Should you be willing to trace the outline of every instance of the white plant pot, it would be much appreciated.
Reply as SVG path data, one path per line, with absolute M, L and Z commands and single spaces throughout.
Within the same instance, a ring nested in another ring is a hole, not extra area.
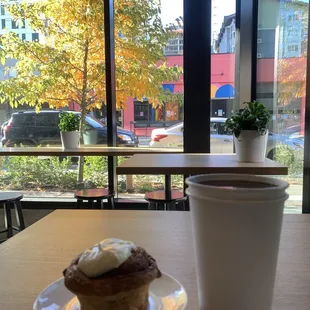
M 265 135 L 260 135 L 257 131 L 251 130 L 243 130 L 238 138 L 234 137 L 234 141 L 236 152 L 236 157 L 239 162 L 263 162 L 265 158 L 268 138 L 268 129 Z
M 66 132 L 60 132 L 61 136 L 61 140 L 63 149 L 77 149 L 79 146 L 79 132 L 77 131 L 68 131 Z
M 96 130 L 88 130 L 83 133 L 83 137 L 84 145 L 96 145 L 98 141 L 98 131 Z

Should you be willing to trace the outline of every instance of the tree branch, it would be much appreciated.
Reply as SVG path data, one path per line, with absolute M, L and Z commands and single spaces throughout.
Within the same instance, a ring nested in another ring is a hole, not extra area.
M 66 58 L 66 61 L 75 69 L 81 72 L 82 74 L 83 72 L 84 71 L 73 64 L 72 63 L 69 59 L 70 58 Z
M 50 100 L 60 101 L 64 101 L 75 100 L 72 98 L 58 98 L 50 97 L 46 97 L 43 99 Z

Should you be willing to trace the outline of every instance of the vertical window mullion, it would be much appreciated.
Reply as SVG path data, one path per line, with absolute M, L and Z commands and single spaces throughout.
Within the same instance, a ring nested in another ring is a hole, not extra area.
M 107 119 L 107 136 L 108 146 L 112 147 L 116 147 L 117 131 L 116 108 L 116 94 L 115 71 L 115 51 L 114 28 L 114 0 L 107 0 L 103 2 L 104 4 L 104 31 L 105 51 L 106 83 Z M 116 164 L 116 157 L 112 156 L 108 156 L 108 172 L 109 190 L 111 194 L 114 194 L 117 187 Z
M 303 178 L 303 194 L 302 213 L 306 214 L 310 214 L 310 156 L 310 59 L 309 55 L 310 47 L 310 34 L 309 30 L 310 24 L 310 19 L 308 19 L 308 24 L 307 47 L 307 53 L 308 51 L 307 60 L 307 65 L 306 88 L 305 112 L 305 121 L 304 144 L 304 157 Z M 310 4 L 308 10 L 310 18 Z
M 244 102 L 256 99 L 257 65 L 257 31 L 258 9 L 258 0 L 236 0 L 236 32 L 235 36 L 236 40 L 235 49 L 236 54 L 235 77 L 235 99 L 234 110 L 239 109 Z
M 211 63 L 211 0 L 184 0 L 184 39 L 183 43 L 184 65 L 184 152 L 189 153 L 210 153 L 210 113 Z

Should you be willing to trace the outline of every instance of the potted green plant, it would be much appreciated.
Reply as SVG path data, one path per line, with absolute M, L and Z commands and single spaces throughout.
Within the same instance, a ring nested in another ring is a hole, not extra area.
M 75 149 L 79 147 L 79 130 L 80 118 L 77 114 L 70 112 L 61 112 L 59 118 L 60 116 L 59 126 L 62 144 L 63 149 Z
M 234 143 L 236 151 L 237 160 L 241 162 L 261 162 L 265 159 L 268 136 L 268 126 L 271 118 L 270 114 L 264 105 L 255 101 L 251 102 L 245 102 L 245 108 L 237 112 L 227 120 L 225 125 L 228 132 L 234 135 Z

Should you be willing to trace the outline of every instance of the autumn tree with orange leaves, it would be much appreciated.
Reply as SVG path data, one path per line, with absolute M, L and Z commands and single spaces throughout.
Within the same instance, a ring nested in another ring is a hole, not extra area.
M 7 0 L 5 6 L 17 22 L 21 23 L 26 19 L 34 31 L 40 33 L 40 41 L 34 42 L 22 41 L 14 32 L 8 32 L 1 37 L 1 59 L 9 58 L 16 59 L 16 77 L 0 82 L 1 103 L 8 102 L 13 106 L 24 104 L 35 107 L 38 111 L 46 101 L 51 107 L 60 108 L 67 106 L 71 101 L 80 104 L 82 122 L 88 111 L 95 107 L 99 108 L 106 102 L 105 93 L 105 70 L 104 21 L 103 0 L 48 0 L 26 1 L 13 3 Z M 116 76 L 116 96 L 118 108 L 123 108 L 125 102 L 128 97 L 142 98 L 146 95 L 153 104 L 161 103 L 166 96 L 161 85 L 165 81 L 178 81 L 181 74 L 181 68 L 167 66 L 163 51 L 164 47 L 173 33 L 162 25 L 160 14 L 160 0 L 115 0 L 115 32 Z
M 307 51 L 306 47 L 307 43 L 306 37 L 304 34 L 301 39 L 301 53 L 299 57 L 295 57 L 279 58 L 277 61 L 277 70 L 278 92 L 278 99 L 283 105 L 287 105 L 292 99 L 297 98 L 301 98 L 305 96 L 306 90 L 306 73 Z M 284 12 L 295 12 L 299 17 L 303 31 L 308 28 L 308 4 L 304 2 L 297 0 L 292 1 L 283 3 L 283 8 Z M 288 48 L 288 44 L 284 44 L 285 48 Z M 289 32 L 289 29 L 285 30 Z M 287 27 L 287 25 L 282 26 Z
M 16 77 L 0 81 L 0 103 L 9 103 L 13 106 L 24 104 L 35 107 L 38 111 L 42 105 L 47 102 L 50 107 L 63 108 L 71 102 L 79 103 L 81 110 L 80 134 L 84 131 L 85 116 L 87 112 L 95 107 L 100 108 L 106 101 L 104 27 L 104 0 L 39 0 L 14 2 L 8 1 L 2 1 L 17 23 L 22 23 L 27 20 L 32 29 L 40 34 L 41 39 L 36 42 L 23 41 L 14 32 L 9 32 L 1 36 L 0 43 L 0 56 L 4 65 L 6 58 L 16 59 Z M 115 0 L 115 51 L 116 73 L 116 98 L 118 108 L 123 108 L 127 98 L 131 97 L 142 98 L 146 96 L 154 104 L 159 104 L 165 100 L 171 100 L 174 95 L 165 93 L 161 84 L 165 81 L 178 81 L 181 75 L 181 68 L 167 66 L 163 51 L 170 37 L 174 35 L 170 28 L 163 27 L 160 16 L 160 0 Z M 83 166 L 84 158 L 80 157 L 79 165 L 78 182 L 83 182 Z M 12 68 L 6 68 L 8 73 Z

